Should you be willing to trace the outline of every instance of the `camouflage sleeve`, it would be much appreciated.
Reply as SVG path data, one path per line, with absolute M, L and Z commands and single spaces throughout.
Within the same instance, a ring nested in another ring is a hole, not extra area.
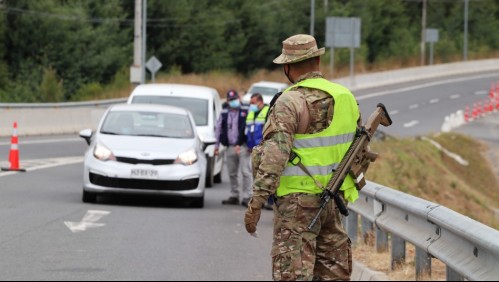
M 302 95 L 298 92 L 290 91 L 280 97 L 271 111 L 263 133 L 263 141 L 253 153 L 254 177 L 253 192 L 254 198 L 260 198 L 259 202 L 267 199 L 270 195 L 275 194 L 277 188 L 279 184 L 279 179 L 288 161 L 293 144 L 294 136 L 298 126 L 299 117 L 304 104 Z

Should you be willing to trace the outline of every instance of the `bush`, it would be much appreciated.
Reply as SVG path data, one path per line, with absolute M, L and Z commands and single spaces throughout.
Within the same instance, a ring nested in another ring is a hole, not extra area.
M 40 89 L 41 95 L 43 102 L 62 102 L 64 99 L 64 89 L 62 85 L 62 82 L 57 80 L 56 71 L 50 68 L 44 70 L 42 81 L 40 85 Z

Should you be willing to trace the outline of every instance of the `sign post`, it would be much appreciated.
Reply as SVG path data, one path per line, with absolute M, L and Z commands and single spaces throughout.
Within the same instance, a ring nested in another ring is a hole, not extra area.
M 147 69 L 151 72 L 152 76 L 152 81 L 154 84 L 155 78 L 155 74 L 162 66 L 161 62 L 154 56 L 153 56 L 147 61 L 146 65 Z
M 425 30 L 426 34 L 425 33 L 426 42 L 430 42 L 430 59 L 429 64 L 431 65 L 433 64 L 434 50 L 434 43 L 439 41 L 439 34 L 438 29 L 434 29 L 428 28 Z
M 331 73 L 333 72 L 334 60 L 334 48 L 350 48 L 350 72 L 351 88 L 354 84 L 354 48 L 360 48 L 361 28 L 361 19 L 352 17 L 326 17 L 326 47 L 331 47 L 331 54 L 330 67 Z

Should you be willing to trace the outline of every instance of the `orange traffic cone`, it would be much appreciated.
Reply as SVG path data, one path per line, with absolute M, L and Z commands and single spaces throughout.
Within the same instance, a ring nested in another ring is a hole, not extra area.
M 18 143 L 17 128 L 17 124 L 18 123 L 14 122 L 14 129 L 13 134 L 11 140 L 11 147 L 9 157 L 10 168 L 2 168 L 2 171 L 19 171 L 23 172 L 27 171 L 25 169 L 21 169 L 19 165 L 19 152 Z

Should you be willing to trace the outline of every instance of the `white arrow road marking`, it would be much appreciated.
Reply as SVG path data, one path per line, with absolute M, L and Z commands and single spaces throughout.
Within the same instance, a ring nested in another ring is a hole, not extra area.
M 404 126 L 405 128 L 409 128 L 414 126 L 420 123 L 418 122 L 420 121 L 414 120 L 408 123 L 405 123 Z
M 78 222 L 64 222 L 65 225 L 74 233 L 82 231 L 86 231 L 89 228 L 93 228 L 102 227 L 106 225 L 107 224 L 101 223 L 95 223 L 98 221 L 103 217 L 111 213 L 109 211 L 95 210 L 88 210 L 84 217 L 83 217 L 82 221 Z

